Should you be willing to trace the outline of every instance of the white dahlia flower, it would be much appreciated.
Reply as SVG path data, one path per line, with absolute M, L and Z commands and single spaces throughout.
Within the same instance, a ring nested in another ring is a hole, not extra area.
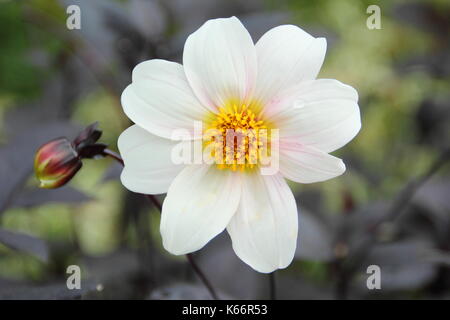
M 254 44 L 249 33 L 236 17 L 210 20 L 187 38 L 184 48 L 183 64 L 155 59 L 139 63 L 132 72 L 132 82 L 124 91 L 121 98 L 124 112 L 136 124 L 123 132 L 117 143 L 125 163 L 121 178 L 123 185 L 131 191 L 146 194 L 167 194 L 163 204 L 160 229 L 164 248 L 173 254 L 186 254 L 200 249 L 214 237 L 226 229 L 231 237 L 233 249 L 239 258 L 259 272 L 268 273 L 288 266 L 293 259 L 296 248 L 298 228 L 298 213 L 295 199 L 284 178 L 301 183 L 320 182 L 340 175 L 346 170 L 342 160 L 328 154 L 349 142 L 358 132 L 361 126 L 357 92 L 351 87 L 333 79 L 316 79 L 326 53 L 326 39 L 313 37 L 298 27 L 291 25 L 284 25 L 271 29 Z M 190 163 L 174 162 L 173 149 L 181 143 L 173 140 L 173 133 L 180 129 L 190 134 L 185 145 L 200 141 L 201 152 L 212 155 L 216 162 L 207 161 Z M 271 140 L 265 144 L 248 137 L 244 139 L 244 146 L 226 144 L 220 137 L 230 130 L 242 134 L 267 130 Z M 269 174 L 262 174 L 261 153 L 263 144 L 279 166 Z M 204 128 L 218 130 L 219 136 L 207 139 L 204 131 L 195 130 L 195 122 L 201 122 Z M 219 155 L 223 156 L 224 162 L 217 161 Z

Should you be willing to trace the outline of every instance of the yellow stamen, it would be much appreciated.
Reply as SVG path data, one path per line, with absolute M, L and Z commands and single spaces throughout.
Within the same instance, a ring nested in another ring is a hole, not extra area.
M 270 149 L 269 144 L 259 141 L 258 131 L 267 128 L 267 122 L 260 116 L 258 105 L 249 105 L 232 103 L 225 107 L 219 108 L 219 112 L 208 122 L 207 130 L 212 129 L 219 133 L 219 137 L 214 137 L 205 142 L 206 144 L 215 143 L 211 156 L 215 159 L 217 168 L 222 169 L 227 169 L 244 171 L 246 169 L 252 169 L 256 167 L 259 160 L 259 155 L 263 146 Z M 216 152 L 217 149 L 222 150 L 222 154 Z M 204 137 L 211 137 L 205 134 Z

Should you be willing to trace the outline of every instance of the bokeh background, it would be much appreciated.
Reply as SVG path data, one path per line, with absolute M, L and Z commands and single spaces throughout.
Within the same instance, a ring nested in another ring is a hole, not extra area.
M 328 52 L 319 78 L 335 78 L 356 88 L 359 93 L 363 128 L 354 140 L 335 154 L 345 160 L 348 169 L 345 175 L 330 181 L 309 185 L 292 184 L 299 207 L 300 229 L 298 250 L 292 266 L 276 273 L 277 295 L 279 299 L 450 299 L 450 169 L 448 165 L 450 140 L 449 50 L 450 8 L 448 1 L 346 1 L 166 0 L 91 1 L 61 0 L 0 0 L 0 299 L 179 299 L 211 298 L 184 258 L 172 256 L 162 249 L 159 231 L 159 214 L 145 198 L 126 191 L 119 182 L 120 167 L 109 159 L 85 160 L 82 169 L 67 186 L 56 190 L 40 190 L 32 172 L 34 151 L 44 142 L 60 136 L 74 137 L 81 128 L 97 120 L 104 133 L 101 140 L 117 151 L 116 138 L 130 123 L 121 110 L 119 99 L 121 92 L 131 80 L 131 70 L 139 62 L 153 58 L 180 61 L 185 38 L 208 19 L 236 15 L 250 31 L 255 42 L 266 31 L 279 24 L 294 23 L 314 35 L 328 38 Z M 254 272 L 234 255 L 228 235 L 222 234 L 193 256 L 223 298 L 268 299 L 269 276 Z M 82 290 L 68 290 L 66 286 L 66 267 L 72 264 L 80 265 L 82 273 Z M 367 8 L 371 3 L 381 6 L 381 30 L 369 30 L 366 25 Z M 81 7 L 81 30 L 67 30 L 66 9 L 72 3 Z M 381 290 L 367 290 L 367 267 L 373 263 L 381 267 Z

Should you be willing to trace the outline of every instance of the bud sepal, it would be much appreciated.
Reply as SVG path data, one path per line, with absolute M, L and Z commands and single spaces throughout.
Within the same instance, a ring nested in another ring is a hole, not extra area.
M 64 137 L 52 140 L 40 147 L 36 153 L 34 161 L 34 168 L 35 174 L 40 183 L 40 188 L 57 188 L 63 186 L 72 179 L 82 166 L 82 158 L 95 159 L 103 156 L 107 145 L 102 143 L 97 143 L 103 132 L 98 129 L 98 123 L 96 122 L 82 130 L 75 139 L 71 141 Z

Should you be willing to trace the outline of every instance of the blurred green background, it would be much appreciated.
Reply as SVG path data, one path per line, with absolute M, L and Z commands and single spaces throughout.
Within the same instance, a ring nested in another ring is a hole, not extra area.
M 120 168 L 108 159 L 84 161 L 83 168 L 67 187 L 55 191 L 37 189 L 37 182 L 32 175 L 33 154 L 42 143 L 60 136 L 72 137 L 84 126 L 98 120 L 103 133 L 101 140 L 115 150 L 118 135 L 131 124 L 122 111 L 119 99 L 121 92 L 131 80 L 131 70 L 139 62 L 153 58 L 180 61 L 185 38 L 209 18 L 236 15 L 250 31 L 255 42 L 264 32 L 277 25 L 289 23 L 296 24 L 315 36 L 327 37 L 328 51 L 319 78 L 337 79 L 358 89 L 363 128 L 354 140 L 335 154 L 347 163 L 347 172 L 337 179 L 310 185 L 292 184 L 300 209 L 300 248 L 296 260 L 288 269 L 277 272 L 279 297 L 287 299 L 386 298 L 450 298 L 450 192 L 449 167 L 444 165 L 414 193 L 413 198 L 396 200 L 409 182 L 425 173 L 450 145 L 449 47 L 450 7 L 448 1 L 298 1 L 210 1 L 204 0 L 126 1 L 0 0 L 0 172 L 2 180 L 0 191 L 0 298 L 197 298 L 209 297 L 182 257 L 171 256 L 162 250 L 159 232 L 159 214 L 150 204 L 125 190 L 118 180 Z M 254 272 L 233 256 L 227 235 L 214 240 L 195 256 L 223 297 L 244 298 L 267 298 L 266 276 Z M 370 243 L 365 258 L 350 269 L 368 225 L 388 211 L 393 201 L 408 201 L 402 214 L 381 224 Z M 66 266 L 79 263 L 83 271 L 83 289 L 74 293 L 65 290 Z M 367 290 L 365 269 L 370 264 L 382 265 L 382 290 Z M 66 7 L 75 3 L 81 7 L 81 30 L 66 29 Z M 366 8 L 372 4 L 381 7 L 381 30 L 368 30 Z M 234 277 L 241 277 L 239 283 L 229 283 Z

